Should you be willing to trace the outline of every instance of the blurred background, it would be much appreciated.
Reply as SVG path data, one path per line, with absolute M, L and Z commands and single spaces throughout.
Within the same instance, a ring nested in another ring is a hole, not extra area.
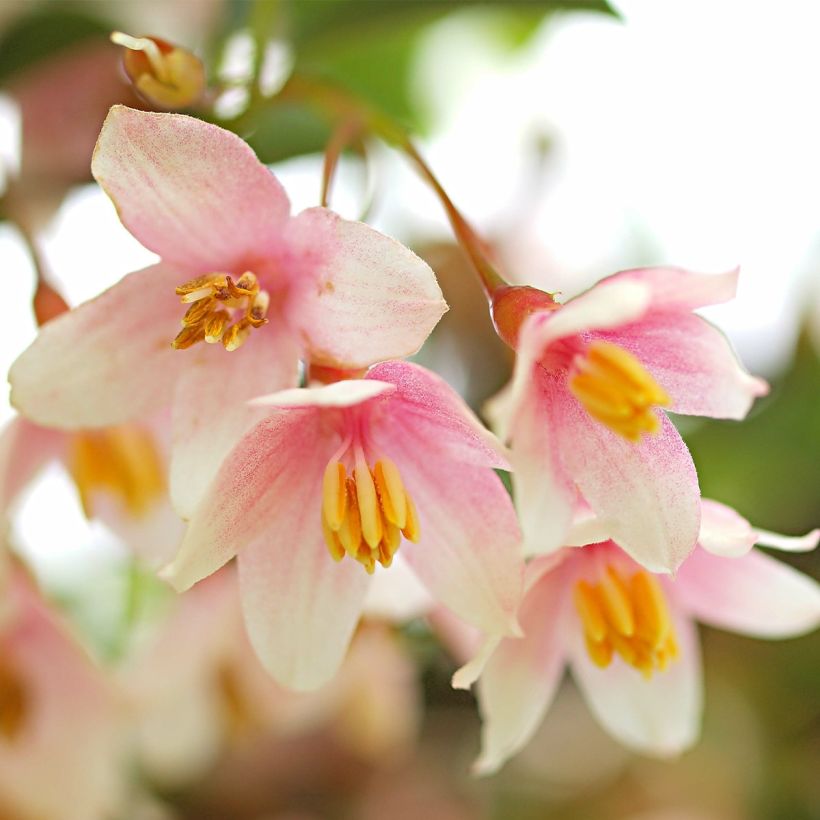
M 749 370 L 770 379 L 772 390 L 744 423 L 678 420 L 698 466 L 703 494 L 731 504 L 760 527 L 798 535 L 820 523 L 820 122 L 815 101 L 820 62 L 820 5 L 809 0 L 774 3 L 695 0 L 440 2 L 436 0 L 234 0 L 47 2 L 2 0 L 0 11 L 0 264 L 6 280 L 0 329 L 0 365 L 4 371 L 37 333 L 32 306 L 37 267 L 73 306 L 155 259 L 120 226 L 113 207 L 89 177 L 90 152 L 110 104 L 152 107 L 130 89 L 111 30 L 162 37 L 197 54 L 206 65 L 210 90 L 197 113 L 241 134 L 282 180 L 296 210 L 318 204 L 328 125 L 305 105 L 277 100 L 276 92 L 293 72 L 342 84 L 407 127 L 453 200 L 485 235 L 510 279 L 572 296 L 617 269 L 668 263 L 709 273 L 742 267 L 738 298 L 704 313 L 728 334 Z M 820 819 L 820 635 L 771 644 L 705 630 L 706 708 L 702 743 L 675 762 L 657 762 L 626 753 L 598 729 L 568 681 L 535 741 L 494 778 L 474 781 L 467 773 L 478 748 L 479 722 L 471 695 L 448 688 L 455 664 L 424 621 L 374 618 L 361 628 L 340 681 L 316 696 L 298 697 L 274 689 L 245 645 L 229 573 L 177 601 L 133 556 L 132 538 L 177 537 L 173 525 L 159 515 L 146 531 L 90 509 L 58 458 L 21 493 L 9 514 L 7 538 L 96 663 L 94 685 L 128 702 L 98 745 L 100 777 L 71 780 L 78 813 L 5 807 L 0 755 L 0 816 L 61 818 L 418 818 L 597 818 L 625 820 Z M 477 410 L 508 380 L 512 357 L 493 334 L 484 300 L 435 200 L 401 155 L 370 142 L 344 154 L 330 201 L 347 218 L 361 218 L 410 245 L 433 265 L 452 308 L 418 358 L 447 378 Z M 811 554 L 787 557 L 803 571 L 820 578 L 820 560 Z M 44 763 L 28 788 L 50 788 Z M 2 392 L 0 421 L 15 416 Z M 160 451 L 168 420 L 155 420 Z

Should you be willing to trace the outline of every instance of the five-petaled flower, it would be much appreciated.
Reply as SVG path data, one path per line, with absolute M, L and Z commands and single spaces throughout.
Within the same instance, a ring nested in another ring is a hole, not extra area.
M 518 352 L 512 383 L 490 406 L 502 439 L 511 442 L 515 494 L 527 554 L 548 553 L 564 545 L 575 504 L 581 496 L 607 525 L 622 548 L 652 572 L 673 572 L 695 546 L 699 519 L 699 489 L 694 465 L 684 442 L 660 406 L 676 413 L 739 419 L 746 414 L 754 397 L 766 393 L 767 384 L 743 371 L 725 337 L 709 323 L 692 312 L 694 308 L 730 299 L 735 293 L 738 271 L 712 276 L 661 268 L 626 271 L 609 277 L 564 305 L 536 303 L 534 311 L 527 305 L 528 289 L 508 289 L 515 315 L 504 315 L 495 304 L 498 329 Z
M 409 355 L 418 349 L 446 308 L 432 270 L 410 250 L 363 224 L 344 220 L 325 208 L 311 208 L 292 218 L 288 198 L 277 180 L 240 138 L 216 126 L 183 115 L 142 112 L 115 105 L 104 123 L 91 165 L 95 176 L 114 202 L 125 226 L 148 248 L 161 256 L 159 263 L 129 275 L 99 297 L 48 323 L 11 369 L 12 402 L 29 418 L 43 425 L 74 428 L 113 425 L 151 413 L 172 401 L 175 422 L 170 488 L 176 508 L 187 518 L 223 457 L 260 414 L 246 406 L 249 398 L 297 384 L 299 356 L 318 364 L 345 369 L 362 369 L 377 361 Z
M 515 614 L 519 603 L 522 571 L 518 528 L 510 498 L 494 469 L 507 467 L 499 446 L 447 384 L 421 367 L 401 362 L 387 362 L 371 369 L 366 378 L 280 392 L 260 400 L 270 414 L 245 435 L 228 457 L 193 517 L 180 550 L 164 574 L 178 590 L 186 589 L 237 555 L 244 614 L 250 638 L 264 665 L 278 682 L 295 689 L 312 689 L 329 680 L 338 668 L 363 607 L 365 594 L 376 563 L 388 568 L 397 550 L 435 597 L 493 641 L 517 631 Z
M 820 584 L 751 547 L 756 543 L 788 551 L 813 550 L 820 538 L 820 529 L 799 538 L 755 530 L 731 508 L 704 499 L 698 546 L 673 577 L 650 574 L 610 540 L 564 550 L 534 559 L 527 567 L 524 598 L 519 614 L 524 639 L 504 639 L 486 663 L 477 688 L 483 721 L 482 752 L 475 769 L 483 773 L 493 772 L 530 740 L 548 709 L 567 664 L 597 720 L 620 742 L 647 755 L 670 756 L 685 750 L 697 740 L 702 702 L 700 658 L 694 620 L 741 633 L 767 638 L 784 638 L 804 633 L 820 625 Z M 582 542 L 597 524 L 585 516 L 574 532 Z

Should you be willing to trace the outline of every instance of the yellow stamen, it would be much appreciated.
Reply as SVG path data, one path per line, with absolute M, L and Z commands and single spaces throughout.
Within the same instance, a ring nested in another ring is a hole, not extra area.
M 595 583 L 582 579 L 576 582 L 573 592 L 575 607 L 582 625 L 588 653 L 595 665 L 607 667 L 615 654 L 649 678 L 656 671 L 662 671 L 679 655 L 671 620 L 661 586 L 655 578 L 641 569 L 627 579 L 612 565 L 608 565 L 599 581 Z
M 149 432 L 132 425 L 124 425 L 95 431 L 86 431 L 74 435 L 69 456 L 69 470 L 78 490 L 83 508 L 88 518 L 93 516 L 93 496 L 100 491 L 108 492 L 121 500 L 126 509 L 131 515 L 138 516 L 147 512 L 165 490 L 164 470 L 155 444 Z
M 366 461 L 363 452 L 358 451 L 352 476 L 348 476 L 342 462 L 335 459 L 328 463 L 323 476 L 321 517 L 325 541 L 333 558 L 338 561 L 343 552 L 361 563 L 370 574 L 374 571 L 376 561 L 386 568 L 390 566 L 402 540 L 402 535 L 412 541 L 417 541 L 420 534 L 418 518 L 411 498 L 405 489 L 396 465 L 387 459 L 380 459 L 372 471 Z
M 2 660 L 0 664 L 0 738 L 10 742 L 15 740 L 23 729 L 30 710 L 30 694 L 20 676 L 7 660 Z
M 392 460 L 384 458 L 376 462 L 374 473 L 374 477 L 379 496 L 386 518 L 400 529 L 405 526 L 407 518 L 407 508 L 404 487 L 398 469 Z
M 261 327 L 269 321 L 266 317 L 270 301 L 268 293 L 259 289 L 257 277 L 251 271 L 245 271 L 235 283 L 231 276 L 225 273 L 213 273 L 197 277 L 177 287 L 175 291 L 183 303 L 190 305 L 182 318 L 183 329 L 174 340 L 173 347 L 177 349 L 185 349 L 201 341 L 213 344 L 221 341 L 227 351 L 237 350 L 246 341 L 252 329 Z
M 660 426 L 658 418 L 653 409 L 658 406 L 669 406 L 670 398 L 645 369 L 636 357 L 617 345 L 599 340 L 591 343 L 584 356 L 577 358 L 575 364 L 576 371 L 569 380 L 569 388 L 591 416 L 628 440 L 638 442 L 643 433 L 652 434 L 658 431 Z

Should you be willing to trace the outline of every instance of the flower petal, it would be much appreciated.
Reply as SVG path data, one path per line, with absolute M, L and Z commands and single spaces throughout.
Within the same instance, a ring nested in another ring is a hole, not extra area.
M 653 310 L 676 311 L 687 311 L 704 306 L 728 301 L 735 297 L 739 272 L 739 268 L 719 274 L 704 274 L 673 267 L 649 267 L 621 271 L 601 281 L 610 284 L 627 282 L 636 283 L 647 287 L 651 294 L 651 306 Z
M 13 364 L 8 377 L 12 386 L 12 402 L 23 414 L 41 425 L 67 428 L 92 427 L 117 424 L 152 412 L 168 403 L 173 385 L 185 361 L 184 353 L 172 349 L 171 343 L 178 330 L 181 313 L 178 299 L 174 293 L 174 275 L 167 265 L 158 264 L 130 274 L 98 297 L 52 320 L 42 327 L 36 339 Z
M 258 160 L 245 141 L 222 128 L 185 115 L 138 111 L 119 105 L 112 108 L 103 125 L 92 160 L 92 173 L 117 207 L 122 222 L 143 245 L 186 270 L 203 272 L 231 269 L 251 257 L 259 257 L 275 245 L 289 214 L 289 202 L 279 182 Z
M 421 536 L 418 543 L 403 542 L 401 550 L 404 557 L 433 595 L 462 618 L 488 634 L 514 634 L 517 630 L 515 615 L 520 599 L 523 566 L 519 551 L 519 531 L 510 497 L 500 480 L 491 469 L 439 459 L 435 440 L 425 441 L 414 437 L 390 438 L 383 435 L 380 441 L 374 435 L 374 447 L 390 457 L 398 466 L 407 489 L 414 501 L 419 516 Z
M 302 498 L 286 515 L 271 519 L 269 527 L 239 554 L 238 561 L 242 607 L 250 640 L 263 665 L 279 684 L 300 691 L 316 689 L 331 679 L 341 664 L 359 618 L 370 579 L 363 567 L 353 560 L 333 561 L 324 542 L 321 528 L 319 510 L 313 499 Z M 321 483 L 321 471 L 314 463 L 308 472 L 318 488 Z
M 542 721 L 556 692 L 566 660 L 563 622 L 567 599 L 565 574 L 560 568 L 541 576 L 527 594 L 519 613 L 524 638 L 507 638 L 502 641 L 486 664 L 478 684 L 478 698 L 482 721 L 482 751 L 473 768 L 474 773 L 490 774 L 498 770 L 505 761 L 526 745 Z M 528 566 L 527 576 L 537 571 L 537 560 Z
M 566 471 L 573 476 L 583 496 L 601 520 L 601 525 L 626 552 L 652 572 L 673 572 L 693 549 L 698 535 L 700 519 L 700 498 L 696 472 L 690 455 L 678 432 L 664 414 L 660 414 L 661 428 L 657 434 L 645 436 L 637 443 L 629 442 L 592 419 L 568 390 L 555 395 L 553 404 L 557 427 L 561 429 L 560 452 Z
M 596 337 L 612 342 L 634 354 L 671 398 L 670 410 L 677 413 L 723 418 L 741 419 L 745 417 L 755 397 L 764 395 L 769 391 L 766 382 L 750 375 L 741 365 L 725 335 L 701 317 L 690 313 L 663 312 L 650 315 L 638 322 L 608 332 L 596 333 Z
M 702 706 L 702 679 L 699 644 L 694 623 L 673 609 L 672 615 L 680 655 L 663 672 L 655 672 L 649 681 L 638 671 L 617 657 L 604 669 L 594 665 L 587 652 L 580 623 L 576 623 L 571 631 L 571 671 L 590 709 L 604 729 L 626 746 L 642 753 L 660 757 L 675 756 L 693 745 L 699 735 Z
M 245 435 L 227 457 L 189 524 L 185 537 L 173 562 L 163 570 L 163 576 L 179 591 L 185 590 L 226 563 L 241 549 L 267 532 L 272 525 L 288 530 L 290 519 L 306 507 L 318 514 L 321 495 L 321 474 L 333 450 L 333 441 L 325 439 L 318 412 L 309 410 L 279 411 L 261 421 Z
M 287 239 L 291 263 L 303 267 L 300 278 L 309 283 L 303 292 L 292 320 L 300 329 L 314 363 L 348 369 L 362 368 L 378 361 L 409 356 L 418 350 L 447 308 L 433 273 L 426 263 L 401 244 L 361 223 L 346 221 L 327 209 L 313 208 L 299 214 L 288 226 Z
M 240 350 L 228 353 L 221 345 L 202 345 L 200 350 L 189 356 L 191 360 L 177 383 L 173 408 L 173 442 L 170 475 L 171 494 L 175 509 L 184 519 L 191 517 L 224 458 L 249 428 L 267 414 L 262 408 L 249 406 L 248 400 L 274 389 L 291 386 L 298 381 L 298 353 L 288 333 L 268 325 L 263 332 L 253 335 Z
M 394 392 L 394 385 L 370 379 L 348 379 L 321 386 L 282 390 L 272 394 L 257 397 L 250 402 L 252 405 L 259 406 L 284 408 L 303 407 L 350 407 L 360 404 L 378 396 Z
M 721 558 L 698 548 L 681 567 L 675 580 L 674 591 L 677 598 L 695 618 L 705 623 L 732 631 L 763 638 L 781 638 L 799 635 L 820 626 L 820 585 L 811 578 L 757 550 L 736 558 Z
M 368 372 L 367 381 L 376 380 L 394 385 L 396 391 L 390 400 L 389 423 L 393 429 L 392 435 L 410 435 L 422 440 L 435 441 L 441 458 L 497 469 L 509 469 L 506 450 L 500 443 L 481 423 L 455 391 L 436 374 L 418 365 L 400 361 L 392 361 L 377 365 Z

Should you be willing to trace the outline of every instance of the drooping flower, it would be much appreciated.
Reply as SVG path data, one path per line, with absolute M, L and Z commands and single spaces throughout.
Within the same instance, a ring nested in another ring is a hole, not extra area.
M 522 571 L 517 523 L 509 496 L 494 470 L 507 464 L 496 442 L 448 386 L 424 368 L 401 362 L 387 362 L 371 369 L 366 378 L 279 392 L 257 402 L 268 407 L 268 416 L 245 435 L 228 457 L 189 524 L 187 534 L 166 576 L 178 590 L 186 589 L 237 555 L 244 614 L 251 641 L 265 666 L 278 682 L 295 689 L 313 689 L 328 680 L 337 669 L 360 615 L 370 579 L 377 566 L 389 567 L 397 550 L 436 598 L 493 640 L 515 632 Z
M 661 408 L 677 413 L 739 419 L 745 416 L 754 398 L 767 392 L 767 384 L 743 371 L 724 335 L 692 311 L 697 307 L 730 299 L 736 291 L 737 271 L 711 277 L 676 269 L 653 268 L 627 271 L 611 276 L 563 306 L 531 288 L 509 288 L 495 299 L 494 316 L 499 332 L 518 352 L 513 381 L 492 407 L 501 436 L 511 442 L 515 493 L 527 554 L 547 553 L 563 546 L 577 500 L 582 496 L 620 544 L 637 561 L 653 572 L 672 572 L 693 548 L 698 533 L 699 493 L 694 465 L 684 442 Z
M 18 567 L 10 567 L 3 589 L 2 619 L 0 623 L 0 813 L 4 817 L 24 818 L 59 817 L 69 820 L 89 820 L 112 816 L 120 809 L 122 763 L 119 737 L 122 715 L 113 685 L 89 658 Z
M 820 529 L 799 538 L 755 530 L 733 510 L 717 502 L 704 500 L 698 546 L 673 577 L 648 573 L 611 540 L 564 550 L 534 559 L 527 567 L 524 598 L 519 616 L 524 638 L 503 640 L 487 662 L 477 688 L 483 721 L 482 752 L 475 769 L 483 773 L 493 772 L 530 740 L 548 710 L 567 665 L 601 726 L 623 744 L 644 754 L 672 756 L 691 746 L 698 737 L 702 700 L 699 648 L 694 621 L 757 637 L 782 638 L 800 635 L 820 625 L 820 584 L 751 547 L 756 543 L 789 551 L 813 550 L 820 539 Z M 588 520 L 579 527 L 579 535 L 590 526 Z
M 296 384 L 299 355 L 320 365 L 356 370 L 383 359 L 408 355 L 419 347 L 446 308 L 431 269 L 408 249 L 362 224 L 346 221 L 324 208 L 311 208 L 292 218 L 286 192 L 241 139 L 223 129 L 183 115 L 141 112 L 115 105 L 104 123 L 92 161 L 92 172 L 118 208 L 123 223 L 146 247 L 160 255 L 160 263 L 132 274 L 94 300 L 49 323 L 11 369 L 12 401 L 25 415 L 40 424 L 68 428 L 117 425 L 173 403 L 174 447 L 171 469 L 171 492 L 180 514 L 188 517 L 226 452 L 261 414 L 246 406 L 246 399 Z

